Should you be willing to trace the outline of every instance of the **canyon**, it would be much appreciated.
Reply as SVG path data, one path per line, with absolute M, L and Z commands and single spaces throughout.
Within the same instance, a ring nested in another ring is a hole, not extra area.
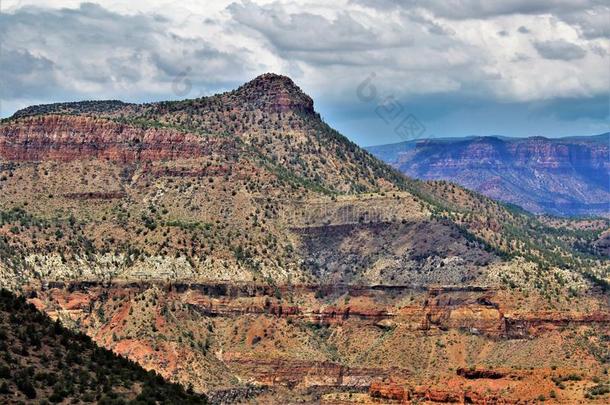
M 415 288 L 408 286 L 347 286 L 292 285 L 276 289 L 267 285 L 154 283 L 146 282 L 112 283 L 57 282 L 25 288 L 24 293 L 34 305 L 54 318 L 85 331 L 106 347 L 162 374 L 165 378 L 192 385 L 195 389 L 215 393 L 231 389 L 244 391 L 264 388 L 257 396 L 282 395 L 285 389 L 307 401 L 327 403 L 350 403 L 341 392 L 351 392 L 353 398 L 408 401 L 418 398 L 437 402 L 515 403 L 553 392 L 563 402 L 575 401 L 587 386 L 586 380 L 603 371 L 595 365 L 606 356 L 610 314 L 602 303 L 604 295 L 601 291 L 589 291 L 589 304 L 577 309 L 535 310 L 541 303 L 515 304 L 502 289 L 458 286 Z M 576 373 L 581 379 L 567 390 L 560 390 L 552 380 Z
M 71 329 L 87 334 L 95 343 L 208 397 L 211 403 L 407 403 L 411 402 L 522 403 L 544 400 L 565 403 L 605 401 L 610 337 L 610 262 L 605 247 L 610 222 L 603 218 L 574 219 L 537 217 L 446 181 L 420 181 L 404 176 L 354 144 L 323 122 L 310 98 L 287 77 L 267 73 L 233 91 L 199 99 L 142 104 L 111 101 L 55 104 L 25 108 L 0 124 L 0 285 L 25 297 L 34 306 Z

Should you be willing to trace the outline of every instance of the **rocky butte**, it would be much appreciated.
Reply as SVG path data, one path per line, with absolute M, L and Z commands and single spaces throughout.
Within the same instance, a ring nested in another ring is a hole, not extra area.
M 569 403 L 583 401 L 605 403 L 609 354 L 608 259 L 605 241 L 610 224 L 604 219 L 565 219 L 533 216 L 446 181 L 416 181 L 397 172 L 328 126 L 314 110 L 313 102 L 290 78 L 267 73 L 232 91 L 206 98 L 145 104 L 93 101 L 28 107 L 0 123 L 0 282 L 67 327 L 87 334 L 94 342 L 209 397 L 215 404 L 254 400 L 264 403 L 314 402 L 330 404 L 420 402 L 512 403 L 541 400 Z

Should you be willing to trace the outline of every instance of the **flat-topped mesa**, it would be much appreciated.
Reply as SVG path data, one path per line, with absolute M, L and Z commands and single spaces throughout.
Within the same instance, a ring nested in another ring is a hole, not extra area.
M 255 108 L 270 112 L 295 112 L 314 113 L 313 99 L 303 92 L 289 77 L 272 73 L 266 73 L 257 77 L 251 81 L 243 85 L 233 92 L 233 95 L 250 104 Z

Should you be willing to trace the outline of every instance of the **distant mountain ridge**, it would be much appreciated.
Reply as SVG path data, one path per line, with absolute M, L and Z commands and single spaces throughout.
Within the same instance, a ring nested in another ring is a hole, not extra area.
M 449 180 L 498 200 L 518 205 L 531 212 L 565 216 L 610 215 L 610 132 L 593 136 L 576 136 L 552 139 L 543 137 L 513 138 L 495 136 L 415 140 L 365 148 L 371 153 L 409 176 L 424 180 Z

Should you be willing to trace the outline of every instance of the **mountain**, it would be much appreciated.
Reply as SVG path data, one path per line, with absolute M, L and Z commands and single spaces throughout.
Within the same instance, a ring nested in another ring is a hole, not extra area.
M 596 136 L 550 139 L 542 137 L 523 138 L 477 137 L 419 140 L 366 148 L 369 152 L 411 177 L 426 180 L 448 180 L 495 199 L 517 205 L 531 212 L 565 216 L 610 215 L 610 132 Z
M 157 401 L 164 403 L 207 404 L 205 396 L 188 393 L 179 385 L 166 382 L 154 372 L 146 371 L 136 364 L 94 344 L 88 336 L 70 331 L 37 310 L 34 305 L 27 303 L 24 297 L 17 297 L 3 288 L 0 292 L 0 354 L 0 402 L 5 403 L 33 403 L 37 401 L 57 403 L 64 401 L 72 403 L 88 402 L 145 404 Z
M 288 77 L 267 73 L 232 91 L 199 99 L 144 104 L 92 101 L 28 107 L 0 123 L 0 284 L 30 298 L 38 308 L 101 345 L 198 392 L 206 392 L 211 403 L 235 403 L 240 401 L 338 403 L 406 398 L 490 402 L 556 397 L 567 402 L 584 400 L 584 395 L 604 400 L 601 386 L 607 381 L 609 308 L 610 262 L 606 256 L 608 219 L 540 218 L 445 181 L 418 181 L 404 176 L 329 127 L 315 110 L 313 101 Z M 577 372 L 579 379 L 563 379 Z

